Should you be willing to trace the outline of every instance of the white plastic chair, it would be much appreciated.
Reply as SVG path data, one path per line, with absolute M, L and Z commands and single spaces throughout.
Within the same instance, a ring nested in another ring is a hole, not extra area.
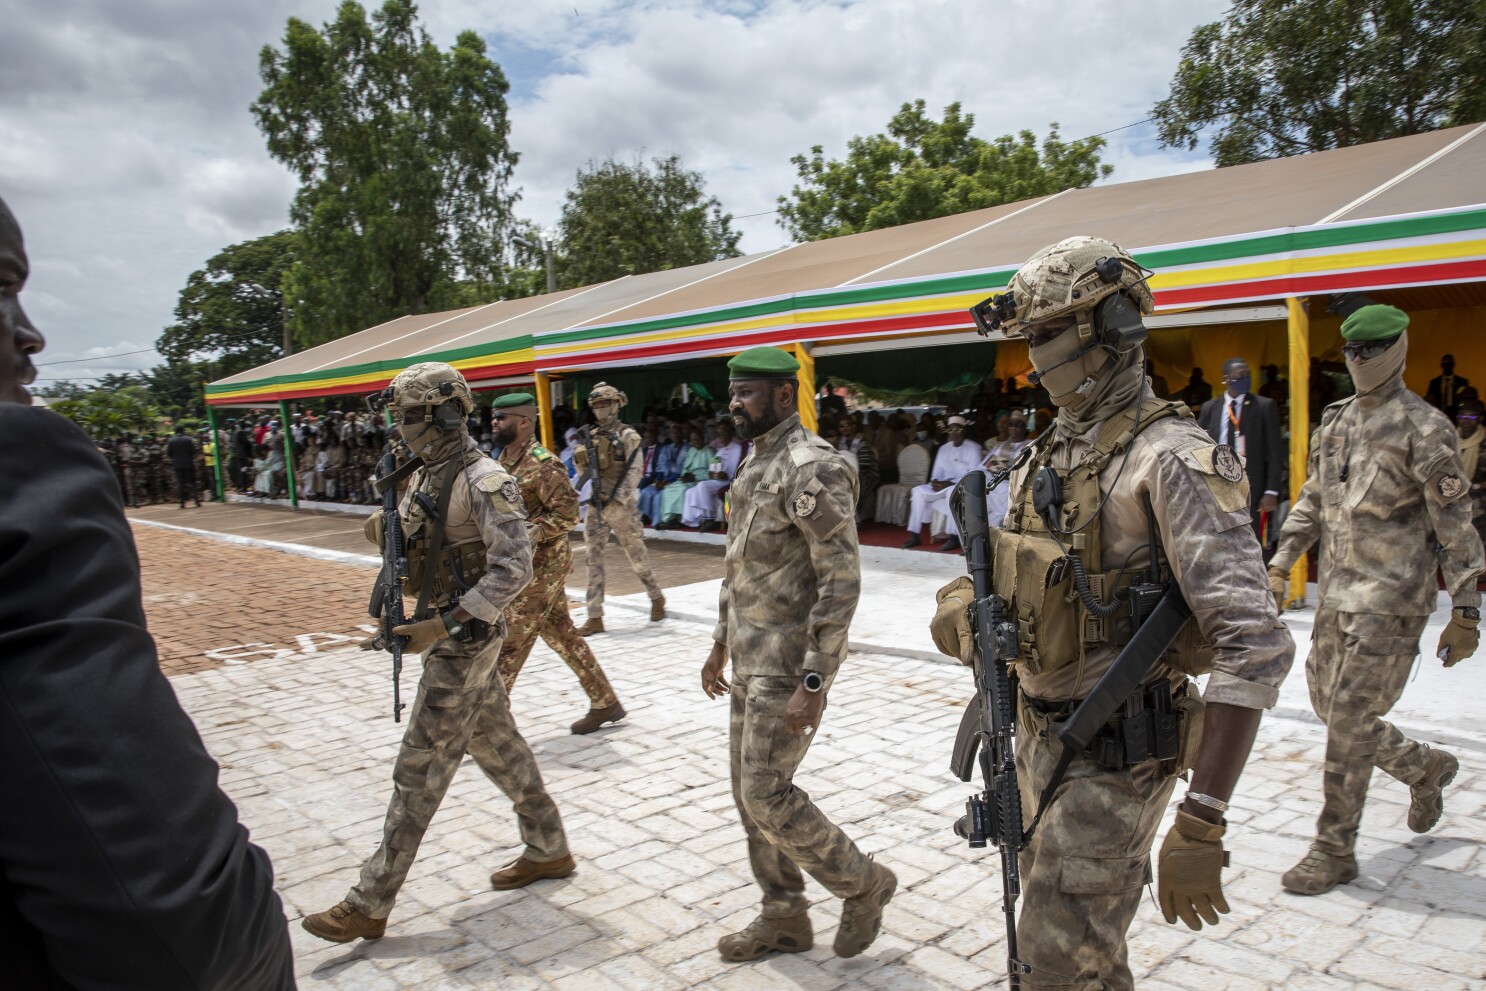
M 927 481 L 930 469 L 929 452 L 920 444 L 914 443 L 905 447 L 899 452 L 897 460 L 899 479 L 897 483 L 879 486 L 874 516 L 875 521 L 901 526 L 907 525 L 910 506 L 910 495 L 912 488 Z

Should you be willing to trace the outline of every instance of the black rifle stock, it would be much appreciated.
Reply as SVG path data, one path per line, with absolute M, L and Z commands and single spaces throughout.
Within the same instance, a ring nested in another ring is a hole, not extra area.
M 405 705 L 400 699 L 400 677 L 407 638 L 393 633 L 394 628 L 405 623 L 402 590 L 408 579 L 409 568 L 400 515 L 397 504 L 396 459 L 390 446 L 380 465 L 381 477 L 378 481 L 383 499 L 382 555 L 383 565 L 372 593 L 368 613 L 379 621 L 380 629 L 372 644 L 373 649 L 384 650 L 392 655 L 392 676 L 394 695 L 394 722 L 400 722 L 400 714 Z
M 976 644 L 974 667 L 976 695 L 966 709 L 954 747 L 952 769 L 961 780 L 970 781 L 977 753 L 985 789 L 966 802 L 966 815 L 955 824 L 956 833 L 967 839 L 972 848 L 984 848 L 988 839 L 1000 850 L 1003 882 L 1003 908 L 1007 932 L 1007 965 L 1010 989 L 1021 989 L 1021 976 L 1031 969 L 1018 958 L 1015 905 L 1020 893 L 1018 854 L 1025 844 L 1020 794 L 1016 775 L 1014 705 L 1007 665 L 1018 657 L 1017 627 L 1005 617 L 1006 602 L 993 592 L 986 476 L 978 470 L 969 472 L 956 486 L 950 503 L 961 533 L 974 594 L 970 618 Z

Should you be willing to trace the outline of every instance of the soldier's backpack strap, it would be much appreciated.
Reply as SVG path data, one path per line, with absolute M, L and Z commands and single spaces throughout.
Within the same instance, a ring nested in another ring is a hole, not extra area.
M 1155 423 L 1172 416 L 1192 417 L 1190 410 L 1184 403 L 1176 400 L 1163 400 L 1151 397 L 1122 411 L 1104 422 L 1098 429 L 1092 450 L 1081 462 L 1080 467 L 1089 466 L 1096 474 L 1101 473 L 1113 457 L 1127 449 L 1136 436 Z
M 414 623 L 429 618 L 426 611 L 438 568 L 439 556 L 442 552 L 445 534 L 445 523 L 452 496 L 453 483 L 458 474 L 464 467 L 464 458 L 451 458 L 440 481 L 441 485 L 437 507 L 432 523 L 432 531 L 428 536 L 429 543 L 427 551 L 423 579 L 414 613 Z

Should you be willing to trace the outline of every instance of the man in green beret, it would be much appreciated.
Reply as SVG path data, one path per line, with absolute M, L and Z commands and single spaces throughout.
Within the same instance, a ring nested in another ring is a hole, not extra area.
M 589 734 L 605 724 L 622 719 L 626 713 L 586 640 L 577 633 L 566 602 L 566 583 L 573 565 L 569 534 L 578 522 L 578 498 L 561 461 L 535 441 L 538 412 L 535 398 L 527 393 L 512 393 L 495 400 L 492 415 L 495 434 L 503 446 L 498 462 L 518 480 L 531 529 L 533 580 L 506 610 L 507 633 L 497 665 L 509 693 L 538 636 L 572 669 L 590 700 L 590 711 L 570 727 L 573 734 Z
M 1343 351 L 1357 394 L 1327 407 L 1311 449 L 1307 480 L 1281 531 L 1268 576 L 1278 603 L 1289 571 L 1304 552 L 1320 542 L 1319 601 L 1306 671 L 1312 705 L 1328 729 L 1323 782 L 1324 801 L 1316 839 L 1302 861 L 1281 879 L 1286 890 L 1306 896 L 1324 893 L 1359 876 L 1354 850 L 1369 781 L 1375 765 L 1411 789 L 1408 827 L 1419 834 L 1431 830 L 1443 813 L 1443 790 L 1459 770 L 1453 754 L 1410 739 L 1383 718 L 1402 694 L 1426 621 L 1437 605 L 1436 569 L 1442 572 L 1454 609 L 1434 653 L 1448 668 L 1477 650 L 1480 597 L 1475 587 L 1483 568 L 1483 545 L 1472 525 L 1468 481 L 1459 455 L 1455 430 L 1445 416 L 1403 385 L 1409 317 L 1395 306 L 1367 305 L 1352 312 L 1342 324 Z
M 798 412 L 798 361 L 779 349 L 760 346 L 730 360 L 729 408 L 740 437 L 754 444 L 731 484 L 732 509 L 714 645 L 700 675 L 707 696 L 730 695 L 730 764 L 733 795 L 745 829 L 750 863 L 763 895 L 761 915 L 741 931 L 723 936 L 717 945 L 725 961 L 743 962 L 774 952 L 803 952 L 814 945 L 802 869 L 844 902 L 834 948 L 838 957 L 853 957 L 869 947 L 880 931 L 883 908 L 896 891 L 897 877 L 871 860 L 792 781 L 819 725 L 830 687 L 846 654 L 848 632 L 860 589 L 858 542 L 854 519 L 858 484 L 853 470 L 831 445 L 802 426 Z M 731 655 L 732 682 L 724 674 Z

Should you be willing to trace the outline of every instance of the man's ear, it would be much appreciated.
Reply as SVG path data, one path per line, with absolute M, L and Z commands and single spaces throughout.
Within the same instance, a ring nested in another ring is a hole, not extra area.
M 793 380 L 779 380 L 775 386 L 776 392 L 776 401 L 779 406 L 787 408 L 796 407 L 798 398 L 798 382 Z

